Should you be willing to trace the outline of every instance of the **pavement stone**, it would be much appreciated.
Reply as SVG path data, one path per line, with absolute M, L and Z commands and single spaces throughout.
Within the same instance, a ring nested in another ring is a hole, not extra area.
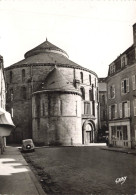
M 38 181 L 33 173 L 29 167 L 27 163 L 22 155 L 18 149 L 18 147 L 14 147 L 10 146 L 8 148 L 7 146 L 3 155 L 0 155 L 0 195 L 6 194 L 11 195 L 46 195 Z

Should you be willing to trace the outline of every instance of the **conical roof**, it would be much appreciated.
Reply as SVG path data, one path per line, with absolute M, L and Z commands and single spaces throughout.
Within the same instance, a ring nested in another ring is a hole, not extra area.
M 51 52 L 58 53 L 65 56 L 66 57 L 68 57 L 68 55 L 65 51 L 54 45 L 47 40 L 47 39 L 46 37 L 46 41 L 36 47 L 29 51 L 25 54 L 25 58 L 29 58 L 28 57 L 36 55 L 40 53 L 44 53 Z
M 49 73 L 44 82 L 45 83 L 42 83 L 40 90 L 51 90 L 55 91 L 57 90 L 61 91 L 59 90 L 66 91 L 74 91 L 78 92 L 77 91 L 73 85 L 67 80 L 57 67 L 55 66 L 53 70 Z
M 66 52 L 58 47 L 54 45 L 51 43 L 46 39 L 46 41 L 29 51 L 25 53 L 25 59 L 22 60 L 10 66 L 5 68 L 7 70 L 11 68 L 21 67 L 30 66 L 54 66 L 55 64 L 59 67 L 66 67 L 75 68 L 88 71 L 97 76 L 94 72 L 86 68 L 85 68 L 70 60 Z

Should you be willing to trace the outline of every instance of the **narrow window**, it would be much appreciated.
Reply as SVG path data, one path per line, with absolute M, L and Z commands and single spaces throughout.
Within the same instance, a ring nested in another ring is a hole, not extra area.
M 92 101 L 92 115 L 95 116 L 95 101 Z
M 80 72 L 80 78 L 82 84 L 83 82 L 83 72 Z
M 22 99 L 26 99 L 26 87 L 22 87 L 22 91 L 21 96 L 22 94 Z
M 26 81 L 25 80 L 25 69 L 23 69 L 22 72 L 22 82 Z
M 128 93 L 129 91 L 129 78 L 127 78 L 121 81 L 121 93 L 124 94 Z
M 85 100 L 85 89 L 83 87 L 81 88 L 80 89 L 82 97 L 82 100 Z
M 10 72 L 10 83 L 12 83 L 13 78 L 13 74 L 11 70 Z
M 92 101 L 93 101 L 93 93 L 91 89 L 89 91 L 89 100 Z
M 124 93 L 128 92 L 127 91 L 127 84 L 125 79 L 124 81 Z
M 92 84 L 92 102 L 94 99 L 94 84 Z
M 91 86 L 91 75 L 89 75 L 89 82 Z
M 84 114 L 90 114 L 90 103 L 88 102 L 84 102 Z

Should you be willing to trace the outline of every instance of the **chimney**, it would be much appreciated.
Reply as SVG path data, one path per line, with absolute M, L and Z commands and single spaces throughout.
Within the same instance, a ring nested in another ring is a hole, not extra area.
M 136 22 L 133 26 L 133 35 L 134 45 L 136 48 Z

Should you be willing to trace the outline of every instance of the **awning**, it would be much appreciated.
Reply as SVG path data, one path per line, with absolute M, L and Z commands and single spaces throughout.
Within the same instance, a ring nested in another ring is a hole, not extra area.
M 11 118 L 11 117 L 10 113 L 6 111 L 2 108 L 0 108 L 0 136 L 9 136 L 11 132 L 11 131 L 15 126 Z

